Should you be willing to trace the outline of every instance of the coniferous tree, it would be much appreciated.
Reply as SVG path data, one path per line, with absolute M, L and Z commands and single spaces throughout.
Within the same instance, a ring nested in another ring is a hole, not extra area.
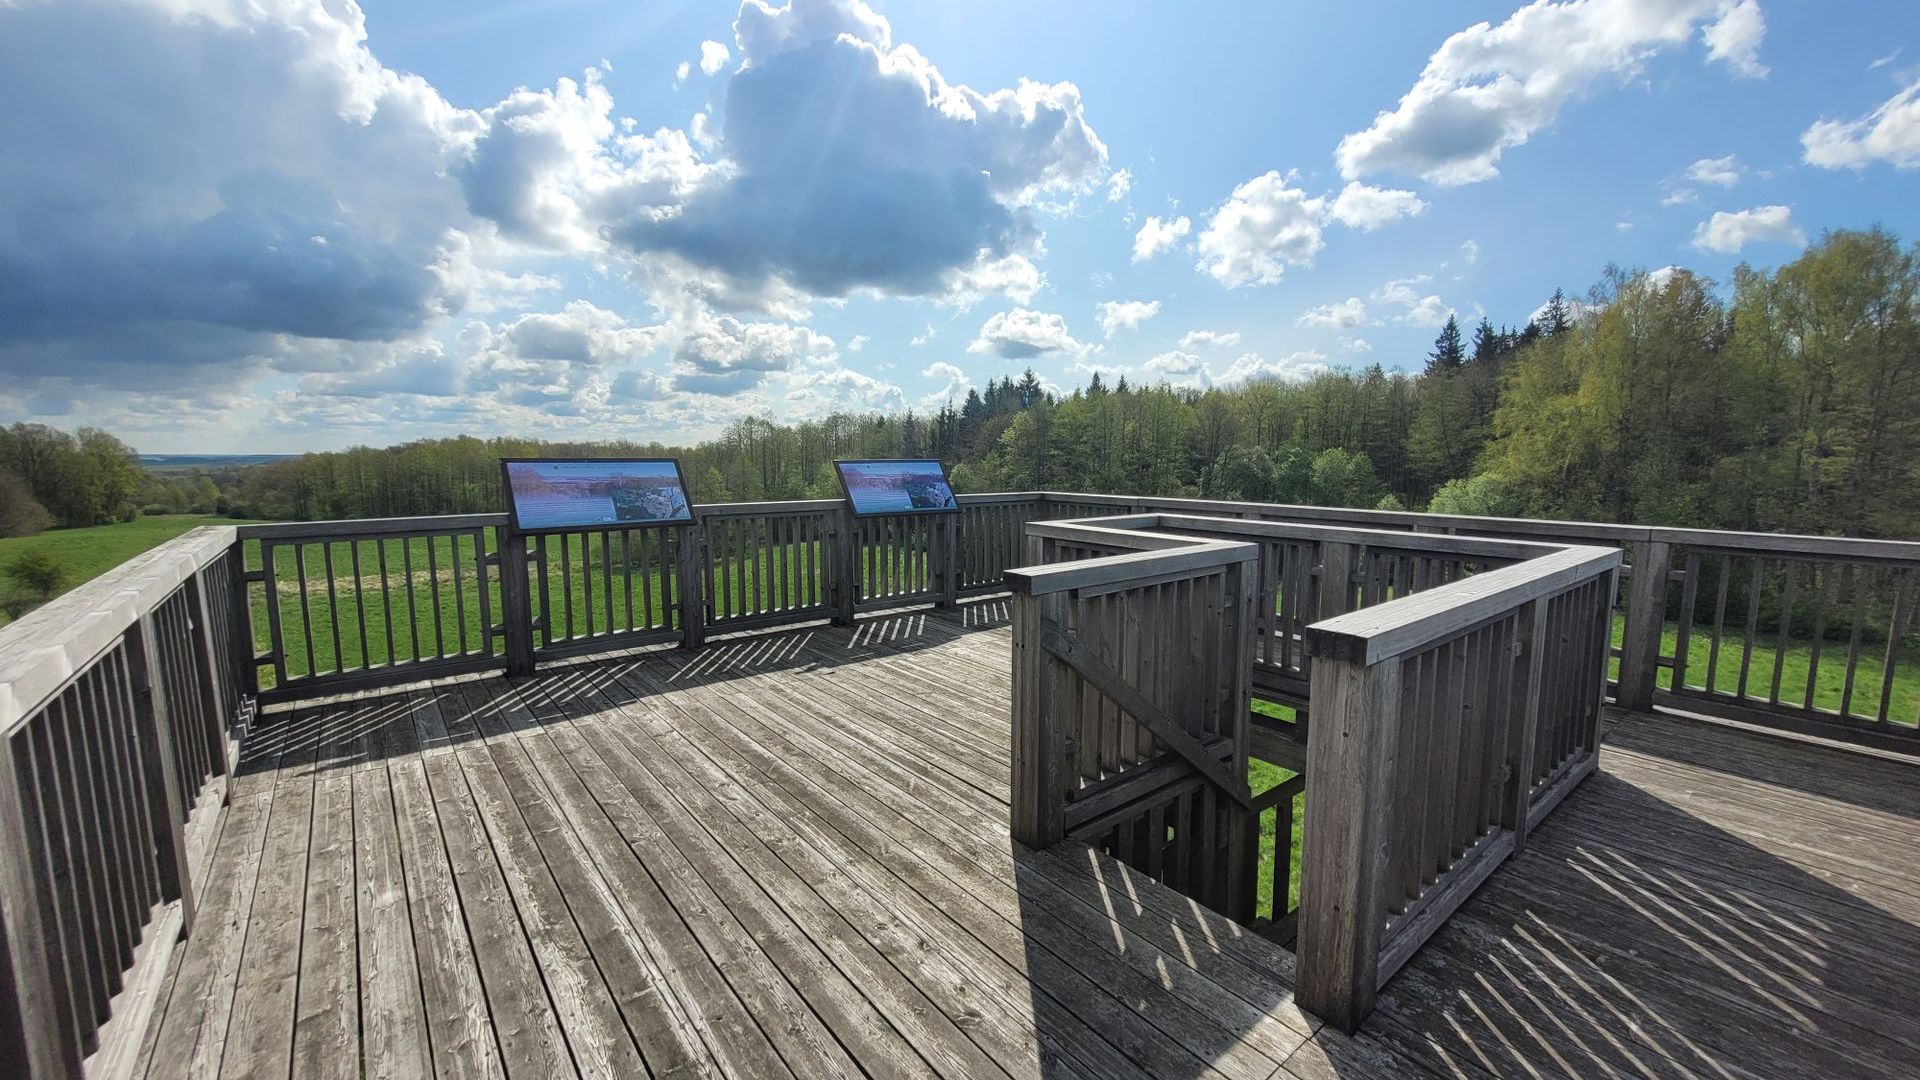
M 1483 317 L 1475 329 L 1472 347 L 1471 362 L 1489 367 L 1497 362 L 1502 351 L 1502 343 L 1503 335 L 1497 333 L 1489 319 Z
M 1433 351 L 1429 354 L 1427 368 L 1429 374 L 1450 374 L 1459 370 L 1464 365 L 1466 357 L 1462 334 L 1456 317 L 1450 315 L 1435 342 Z

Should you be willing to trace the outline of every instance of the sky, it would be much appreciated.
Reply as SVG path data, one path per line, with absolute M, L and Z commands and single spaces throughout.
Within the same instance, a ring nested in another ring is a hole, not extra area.
M 1779 266 L 1829 229 L 1883 226 L 1920 240 L 1920 11 L 1912 0 L 1571 0 L 1491 3 L 1216 3 L 791 0 L 787 5 L 578 0 L 0 0 L 0 264 L 0 420 L 107 427 L 147 453 L 294 452 L 455 434 L 696 441 L 747 415 L 799 421 L 837 410 L 927 412 L 1025 368 L 1069 391 L 1093 374 L 1201 388 L 1374 364 L 1416 371 L 1446 317 L 1521 325 L 1556 287 L 1581 295 L 1607 267 L 1685 266 L 1727 286 L 1737 265 Z

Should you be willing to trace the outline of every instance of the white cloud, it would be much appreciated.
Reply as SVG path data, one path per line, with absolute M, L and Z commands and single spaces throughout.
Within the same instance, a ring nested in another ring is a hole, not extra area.
M 1473 239 L 1462 241 L 1459 250 L 1467 266 L 1472 266 L 1477 263 L 1480 253 L 1480 247 Z
M 1213 214 L 1197 243 L 1200 260 L 1198 266 L 1227 287 L 1277 283 L 1288 266 L 1309 266 L 1323 245 L 1320 222 L 1326 205 L 1325 199 L 1308 197 L 1302 190 L 1288 186 L 1287 178 L 1274 170 L 1240 184 Z
M 869 336 L 864 334 L 857 334 L 847 341 L 846 348 L 848 352 L 858 352 L 862 350 L 867 343 L 871 340 Z
M 692 65 L 689 61 L 683 61 L 675 66 L 675 83 L 683 82 L 691 75 Z
M 921 347 L 931 342 L 938 334 L 938 329 L 931 323 L 927 323 L 922 334 L 910 339 L 909 346 L 914 347 Z
M 1871 71 L 1890 65 L 1899 57 L 1904 50 L 1904 46 L 1899 46 L 1892 51 L 1877 58 L 1868 64 L 1866 70 Z
M 946 362 L 936 362 L 921 371 L 921 377 L 940 380 L 943 384 L 940 388 L 926 395 L 920 402 L 924 411 L 934 411 L 946 403 L 964 398 L 974 385 L 967 373 L 957 366 Z
M 1865 116 L 1845 121 L 1823 119 L 1810 126 L 1802 135 L 1803 159 L 1806 163 L 1830 169 L 1845 168 L 1860 170 L 1876 162 L 1884 162 L 1901 169 L 1920 168 L 1920 80 L 1916 80 Z
M 1158 381 L 1163 381 L 1176 385 L 1203 387 L 1211 384 L 1211 375 L 1203 361 L 1197 355 L 1182 351 L 1169 351 L 1150 358 L 1144 365 L 1147 372 Z
M 1086 351 L 1088 347 L 1072 337 L 1061 315 L 1022 308 L 992 315 L 983 325 L 977 337 L 968 347 L 970 353 L 993 353 L 1008 359 L 1026 359 L 1054 353 L 1080 354 Z
M 761 322 L 744 322 L 730 315 L 707 315 L 696 320 L 682 335 L 673 352 L 674 370 L 670 384 L 675 391 L 726 396 L 759 386 L 770 374 L 791 370 L 801 360 L 809 358 L 831 359 L 835 352 L 833 340 L 803 326 Z
M 728 49 L 722 42 L 706 40 L 701 43 L 699 66 L 703 73 L 710 76 L 719 73 L 726 64 L 731 55 Z
M 1719 18 L 1703 30 L 1703 38 L 1710 58 L 1727 64 L 1742 75 L 1756 78 L 1768 75 L 1768 69 L 1758 62 L 1758 54 L 1766 29 L 1764 15 L 1757 0 L 1739 0 L 1739 2 L 1723 8 Z
M 1371 345 L 1365 338 L 1354 337 L 1352 338 L 1343 338 L 1341 344 L 1348 352 L 1363 353 L 1373 350 Z
M 1685 179 L 1695 183 L 1730 188 L 1739 183 L 1744 171 L 1733 154 L 1719 158 L 1695 160 L 1683 173 Z
M 1173 248 L 1180 239 L 1188 235 L 1191 229 L 1191 221 L 1187 216 L 1182 215 L 1164 221 L 1156 216 L 1149 216 L 1135 235 L 1132 262 L 1138 263 L 1149 260 Z
M 1159 300 L 1147 301 L 1104 301 L 1097 304 L 1098 320 L 1104 337 L 1111 338 L 1121 330 L 1135 331 L 1146 321 L 1156 316 L 1162 306 Z
M 1238 358 L 1232 366 L 1215 381 L 1221 386 L 1232 386 L 1259 379 L 1274 379 L 1290 382 L 1298 382 L 1329 370 L 1325 362 L 1325 354 L 1304 349 L 1275 360 L 1268 360 L 1255 353 L 1247 353 Z
M 1231 348 L 1238 345 L 1242 335 L 1236 331 L 1220 331 L 1197 329 L 1185 333 L 1179 341 L 1179 349 L 1190 350 L 1201 348 Z
M 1123 168 L 1112 173 L 1108 179 L 1106 189 L 1106 199 L 1110 202 L 1118 202 L 1124 199 L 1130 192 L 1132 180 L 1131 169 Z
M 1372 231 L 1403 217 L 1418 216 L 1427 209 L 1428 204 L 1411 191 L 1374 187 L 1355 181 L 1347 184 L 1331 204 L 1330 216 L 1346 226 L 1364 231 Z
M 1806 243 L 1805 233 L 1792 222 L 1790 208 L 1783 205 L 1770 205 L 1733 212 L 1719 211 L 1697 227 L 1691 242 L 1696 249 L 1727 254 L 1739 253 L 1749 243 L 1780 243 L 1800 246 Z
M 1368 315 L 1364 302 L 1358 297 L 1350 297 L 1343 301 L 1324 304 L 1310 308 L 1297 318 L 1296 325 L 1307 328 L 1324 329 L 1337 329 L 1358 327 L 1367 324 Z
M 1484 21 L 1452 35 L 1431 56 L 1423 72 L 1393 110 L 1379 113 L 1368 128 L 1343 137 L 1334 157 L 1347 180 L 1384 172 L 1418 176 L 1444 186 L 1484 181 L 1498 175 L 1497 163 L 1504 151 L 1524 144 L 1539 130 L 1552 124 L 1565 104 L 1606 84 L 1635 77 L 1652 56 L 1684 44 L 1700 31 L 1711 59 L 1749 76 L 1763 73 L 1756 56 L 1765 25 L 1754 0 L 1535 0 L 1495 27 Z
M 1441 326 L 1455 311 L 1436 294 L 1427 293 L 1423 287 L 1431 283 L 1431 275 L 1420 274 L 1407 278 L 1390 280 L 1372 294 L 1374 300 L 1405 309 L 1393 318 L 1395 322 L 1428 328 Z

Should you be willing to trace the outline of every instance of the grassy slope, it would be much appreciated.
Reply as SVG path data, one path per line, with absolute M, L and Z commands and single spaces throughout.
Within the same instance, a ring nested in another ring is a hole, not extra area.
M 53 530 L 33 537 L 0 539 L 0 567 L 4 567 L 20 554 L 30 551 L 44 551 L 54 556 L 66 570 L 62 589 L 71 589 L 135 556 L 201 525 L 240 524 L 234 519 L 195 515 L 158 515 L 120 524 L 75 529 Z M 0 575 L 0 596 L 6 596 L 13 587 L 11 580 Z M 6 615 L 0 612 L 0 625 L 7 621 Z

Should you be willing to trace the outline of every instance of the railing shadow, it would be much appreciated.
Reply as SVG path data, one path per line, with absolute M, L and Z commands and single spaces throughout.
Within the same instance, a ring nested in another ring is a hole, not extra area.
M 286 769 L 324 771 L 365 766 L 395 755 L 451 747 L 526 723 L 523 717 L 506 715 L 506 705 L 476 701 L 460 688 L 501 678 L 490 675 L 439 681 L 430 686 L 363 696 L 326 697 L 263 714 L 242 751 L 238 774 L 244 777 Z M 641 651 L 657 659 L 668 689 L 784 672 L 829 669 L 950 644 L 966 634 L 1007 625 L 1008 603 L 1002 596 L 966 601 L 951 610 L 907 610 L 862 616 L 849 628 L 821 623 L 717 637 L 693 652 L 664 647 Z M 572 672 L 623 662 L 633 651 L 551 665 L 534 678 L 551 682 Z
M 1423 1060 L 1499 1075 L 1640 1076 L 1920 1075 L 1920 1034 L 1904 1007 L 1920 992 L 1920 903 L 1913 841 L 1901 836 L 1897 856 L 1874 844 L 1872 826 L 1828 821 L 1830 844 L 1819 844 L 1816 821 L 1794 819 L 1743 791 L 1715 791 L 1712 772 L 1623 769 L 1629 775 L 1596 774 L 1532 837 L 1526 850 L 1498 871 L 1387 986 L 1357 1041 L 1422 1051 Z

